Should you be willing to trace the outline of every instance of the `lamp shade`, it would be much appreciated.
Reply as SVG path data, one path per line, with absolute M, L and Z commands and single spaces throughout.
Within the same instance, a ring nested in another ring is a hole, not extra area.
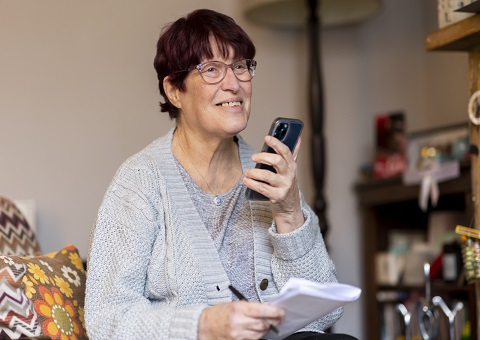
M 298 28 L 305 27 L 308 19 L 308 5 L 307 0 L 245 0 L 246 6 L 245 14 L 247 18 L 254 22 L 265 25 L 282 28 Z M 380 0 L 320 0 L 317 9 L 317 15 L 320 20 L 322 26 L 328 27 L 358 23 L 371 17 L 377 13 L 381 8 Z

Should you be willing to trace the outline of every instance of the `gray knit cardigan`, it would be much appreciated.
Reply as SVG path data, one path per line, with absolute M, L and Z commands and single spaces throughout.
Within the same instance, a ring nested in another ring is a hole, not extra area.
M 167 135 L 155 141 L 125 162 L 116 173 L 99 209 L 96 225 L 91 232 L 85 302 L 85 322 L 90 339 L 196 339 L 199 316 L 206 307 L 232 301 L 232 295 L 228 288 L 230 283 L 213 242 L 189 196 L 171 151 L 173 128 Z M 322 282 L 337 282 L 335 268 L 327 253 L 320 231 L 317 218 L 308 205 L 302 199 L 302 208 L 306 221 L 299 229 L 287 234 L 277 234 L 268 202 L 250 202 L 254 240 L 254 261 L 255 285 L 261 302 L 270 302 L 290 277 L 300 277 Z M 330 326 L 340 318 L 342 310 L 338 309 L 322 319 L 309 325 L 305 329 L 320 331 Z M 254 166 L 250 158 L 254 151 L 239 137 L 239 147 L 242 166 L 244 170 Z M 268 287 L 262 291 L 259 284 L 268 279 Z

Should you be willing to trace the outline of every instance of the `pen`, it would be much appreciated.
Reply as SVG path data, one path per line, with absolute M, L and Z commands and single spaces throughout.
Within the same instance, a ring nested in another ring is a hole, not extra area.
M 235 296 L 240 300 L 248 301 L 243 294 L 236 289 L 236 288 L 231 285 L 228 286 L 230 287 L 228 287 Z M 269 328 L 275 333 L 278 334 L 279 331 L 278 330 L 275 325 L 271 324 L 269 324 Z

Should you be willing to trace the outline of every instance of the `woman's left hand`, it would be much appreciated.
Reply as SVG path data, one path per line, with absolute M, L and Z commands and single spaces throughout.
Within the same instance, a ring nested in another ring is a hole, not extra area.
M 252 155 L 252 160 L 257 163 L 261 163 L 272 166 L 276 171 L 276 173 L 268 170 L 254 168 L 245 171 L 243 182 L 249 188 L 268 197 L 271 203 L 273 216 L 276 224 L 278 233 L 286 233 L 294 230 L 300 227 L 304 222 L 304 217 L 301 209 L 299 188 L 297 177 L 297 165 L 296 161 L 300 148 L 301 140 L 300 138 L 292 154 L 287 146 L 274 137 L 270 136 L 265 136 L 265 143 L 275 150 L 276 154 L 264 152 Z

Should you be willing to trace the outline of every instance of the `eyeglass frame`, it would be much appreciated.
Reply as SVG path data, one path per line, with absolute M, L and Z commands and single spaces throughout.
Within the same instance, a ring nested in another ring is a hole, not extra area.
M 214 85 L 219 83 L 224 80 L 226 76 L 228 68 L 231 68 L 237 80 L 243 82 L 248 82 L 252 80 L 255 74 L 257 64 L 257 60 L 246 58 L 245 59 L 241 59 L 230 64 L 227 64 L 221 61 L 216 61 L 216 60 L 204 62 L 190 68 L 174 72 L 173 74 L 185 72 L 189 72 L 195 69 L 198 71 L 202 79 L 208 84 Z M 213 83 L 206 80 L 205 79 L 201 70 L 203 66 L 210 63 L 220 63 L 226 66 L 225 71 L 221 79 Z M 245 80 L 239 79 L 233 67 L 233 66 L 241 61 L 245 61 L 247 65 L 247 72 L 251 75 L 251 79 Z M 253 65 L 253 71 L 251 72 L 249 71 Z M 250 62 L 250 65 L 247 63 Z

